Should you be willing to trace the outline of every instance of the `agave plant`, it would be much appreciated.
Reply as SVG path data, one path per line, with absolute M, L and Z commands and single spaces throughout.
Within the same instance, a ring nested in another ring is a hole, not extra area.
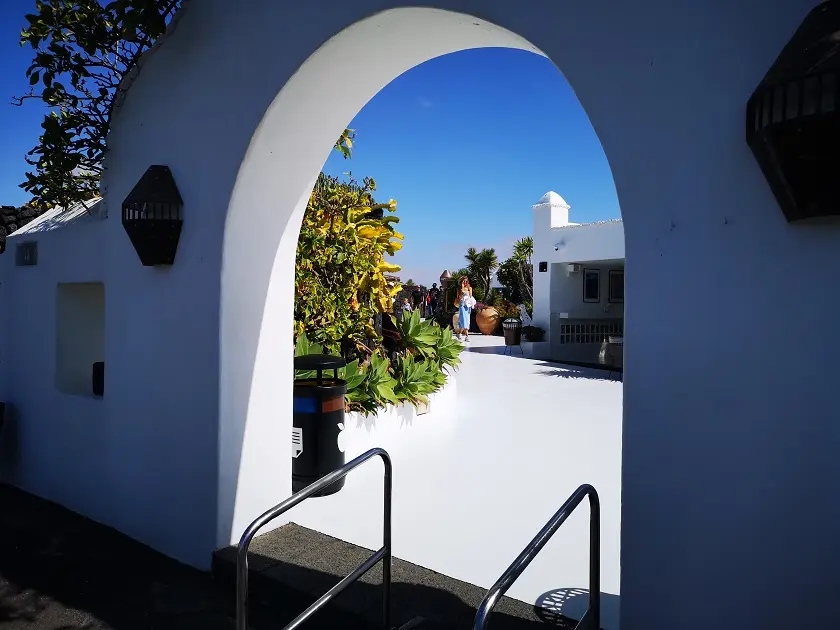
M 460 354 L 464 347 L 454 339 L 451 329 L 441 329 L 437 324 L 419 321 L 419 314 L 415 312 L 400 323 L 398 342 L 404 347 L 390 360 L 382 355 L 383 349 L 376 350 L 364 363 L 354 360 L 338 371 L 338 376 L 347 382 L 346 402 L 348 411 L 357 411 L 366 415 L 375 413 L 387 405 L 404 401 L 415 405 L 428 402 L 428 396 L 442 388 L 447 380 L 447 368 L 456 368 L 460 363 Z M 296 338 L 295 356 L 324 353 L 323 345 L 311 342 L 304 333 Z M 295 376 L 302 379 L 315 377 L 315 371 L 296 371 Z
M 405 400 L 413 404 L 428 403 L 428 396 L 438 390 L 442 385 L 436 378 L 440 371 L 434 362 L 426 360 L 415 360 L 411 357 L 401 356 L 398 361 L 395 393 L 400 400 Z
M 441 328 L 434 322 L 421 321 L 419 311 L 415 310 L 410 317 L 405 317 L 397 324 L 403 345 L 412 354 L 429 359 L 437 359 L 437 346 L 441 337 Z
M 395 404 L 399 402 L 394 391 L 396 383 L 389 370 L 389 360 L 374 353 L 370 358 L 370 361 L 364 369 L 364 378 L 354 390 L 348 390 L 347 400 L 352 410 L 356 404 L 365 413 L 371 413 L 388 404 Z
M 321 344 L 310 342 L 306 335 L 302 334 L 297 337 L 295 344 L 295 351 L 294 356 L 297 357 L 315 354 L 324 354 L 323 347 Z M 317 374 L 314 370 L 307 371 L 295 370 L 295 379 L 309 379 L 316 378 Z
M 462 344 L 455 339 L 451 328 L 446 328 L 441 330 L 441 334 L 436 349 L 437 359 L 441 369 L 446 368 L 456 368 L 461 362 L 460 355 L 464 348 Z

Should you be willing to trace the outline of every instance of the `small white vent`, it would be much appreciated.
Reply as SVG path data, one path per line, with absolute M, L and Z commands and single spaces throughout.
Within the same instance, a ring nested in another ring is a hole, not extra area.
M 573 263 L 571 263 L 567 265 L 567 273 L 580 273 L 582 270 L 582 266 L 579 264 Z

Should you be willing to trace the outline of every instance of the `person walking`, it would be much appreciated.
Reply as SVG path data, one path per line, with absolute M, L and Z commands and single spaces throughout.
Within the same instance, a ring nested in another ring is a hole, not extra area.
M 436 283 L 433 283 L 428 295 L 429 299 L 430 311 L 430 317 L 434 318 L 437 313 L 440 293 Z
M 471 312 L 474 307 L 476 302 L 473 296 L 473 291 L 467 276 L 463 276 L 460 281 L 458 295 L 454 303 L 459 308 L 458 317 L 458 329 L 456 333 L 457 338 L 464 341 L 469 342 L 469 333 Z

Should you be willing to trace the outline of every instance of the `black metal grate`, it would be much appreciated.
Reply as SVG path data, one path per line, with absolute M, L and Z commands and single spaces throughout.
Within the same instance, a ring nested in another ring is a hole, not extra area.
M 588 344 L 601 343 L 606 340 L 608 336 L 619 336 L 623 335 L 623 321 L 617 321 L 615 322 L 591 322 L 568 324 L 562 324 L 560 327 L 559 344 Z
M 123 202 L 122 207 L 122 224 L 144 266 L 170 265 L 174 263 L 183 223 L 182 209 L 183 202 L 170 170 L 167 166 L 154 165 L 148 169 Z
M 746 139 L 788 221 L 840 214 L 840 179 L 835 175 L 840 158 L 840 43 L 834 35 L 840 31 L 840 2 L 825 2 L 811 12 L 782 51 L 748 102 L 746 114 Z

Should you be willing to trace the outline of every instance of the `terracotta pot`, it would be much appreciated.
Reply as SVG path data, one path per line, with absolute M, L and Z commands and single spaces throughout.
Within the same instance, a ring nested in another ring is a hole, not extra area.
M 475 312 L 475 317 L 479 330 L 485 335 L 493 335 L 499 326 L 501 318 L 496 309 L 492 307 L 488 307 L 486 308 Z

